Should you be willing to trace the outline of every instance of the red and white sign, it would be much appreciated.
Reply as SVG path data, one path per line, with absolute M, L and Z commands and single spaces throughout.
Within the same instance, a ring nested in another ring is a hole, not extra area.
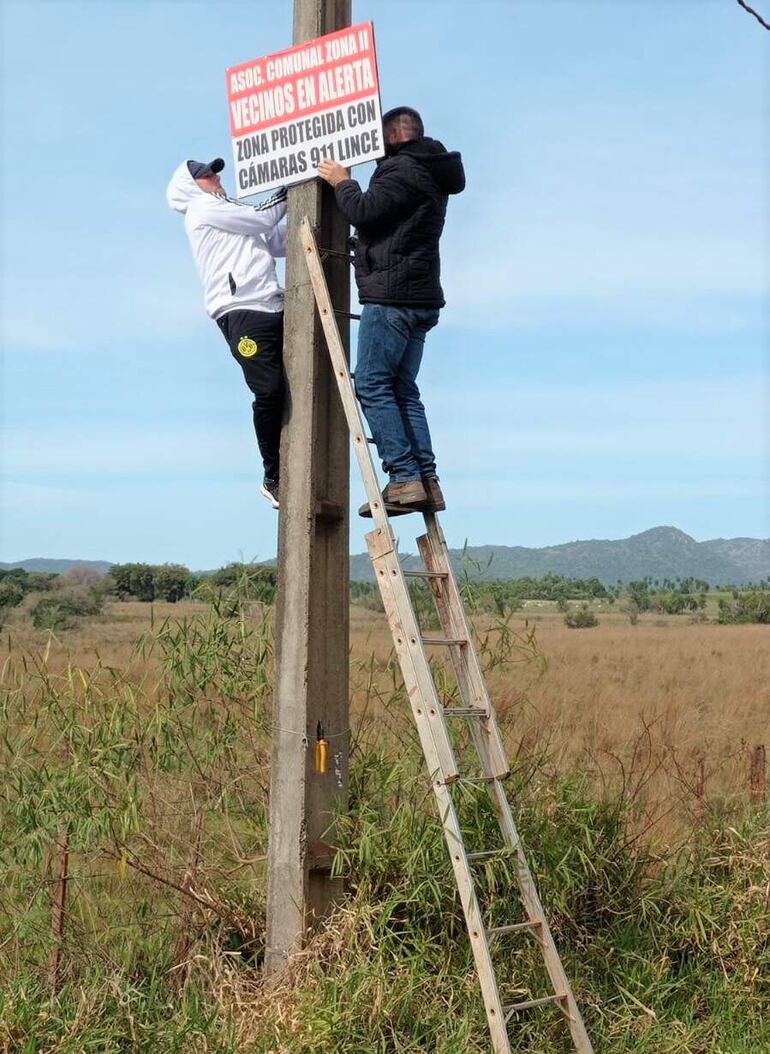
M 332 33 L 278 53 L 229 68 L 226 73 L 237 198 L 315 178 L 319 162 L 328 157 L 347 167 L 383 156 L 384 150 L 373 25 L 370 21 Z

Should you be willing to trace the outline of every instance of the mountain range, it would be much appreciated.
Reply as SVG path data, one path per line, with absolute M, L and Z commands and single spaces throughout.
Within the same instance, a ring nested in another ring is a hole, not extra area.
M 654 579 L 695 577 L 714 585 L 758 582 L 770 576 L 770 539 L 736 538 L 699 542 L 675 527 L 659 526 L 622 540 L 583 540 L 539 548 L 496 545 L 470 546 L 449 551 L 455 571 L 466 569 L 469 575 L 486 579 L 506 579 L 526 576 L 539 577 L 553 573 L 575 578 L 597 577 L 606 585 L 640 579 L 648 575 Z M 112 566 L 108 561 L 66 560 L 35 558 L 12 563 L 0 563 L 0 570 L 18 566 L 30 571 L 46 571 L 62 573 L 77 565 L 86 565 L 105 572 Z M 374 577 L 367 553 L 351 555 L 350 572 L 352 581 L 373 581 Z M 401 553 L 404 569 L 418 568 L 420 564 L 418 556 Z
M 9 563 L 0 562 L 0 570 L 7 570 L 17 568 L 21 568 L 29 572 L 37 572 L 63 574 L 75 567 L 88 567 L 106 574 L 114 564 L 110 561 L 45 558 L 37 557 Z
M 654 580 L 694 577 L 713 585 L 758 582 L 770 576 L 770 539 L 734 538 L 699 542 L 675 527 L 660 526 L 621 540 L 582 540 L 540 548 L 483 545 L 450 550 L 450 559 L 456 572 L 466 568 L 470 575 L 485 579 L 507 579 L 527 576 L 540 577 L 552 573 L 574 578 L 596 577 L 607 585 L 650 577 Z M 351 557 L 351 579 L 374 581 L 368 554 Z M 419 568 L 419 557 L 401 554 L 404 569 Z

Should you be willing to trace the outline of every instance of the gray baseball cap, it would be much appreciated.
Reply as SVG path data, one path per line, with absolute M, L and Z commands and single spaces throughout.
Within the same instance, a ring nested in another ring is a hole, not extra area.
M 225 166 L 224 160 L 220 158 L 217 158 L 207 163 L 191 160 L 187 160 L 187 166 L 191 176 L 195 179 L 201 178 L 221 172 Z

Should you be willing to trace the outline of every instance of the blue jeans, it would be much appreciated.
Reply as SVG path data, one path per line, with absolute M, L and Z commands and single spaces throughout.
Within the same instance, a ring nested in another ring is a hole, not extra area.
M 365 303 L 362 310 L 358 336 L 357 360 L 355 370 L 355 389 L 385 469 L 394 483 L 418 480 L 423 476 L 436 476 L 436 466 L 425 412 L 416 382 L 427 332 L 438 323 L 439 309 L 415 309 Z

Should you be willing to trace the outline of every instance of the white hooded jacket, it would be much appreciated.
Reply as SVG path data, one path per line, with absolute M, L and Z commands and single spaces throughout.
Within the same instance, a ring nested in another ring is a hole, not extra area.
M 252 310 L 275 313 L 283 310 L 284 293 L 276 276 L 275 257 L 285 256 L 285 237 L 286 191 L 282 190 L 259 205 L 249 205 L 203 191 L 193 178 L 185 161 L 175 172 L 168 185 L 166 195 L 169 206 L 184 215 L 184 223 L 204 289 L 204 302 L 207 313 L 215 320 L 232 310 Z

